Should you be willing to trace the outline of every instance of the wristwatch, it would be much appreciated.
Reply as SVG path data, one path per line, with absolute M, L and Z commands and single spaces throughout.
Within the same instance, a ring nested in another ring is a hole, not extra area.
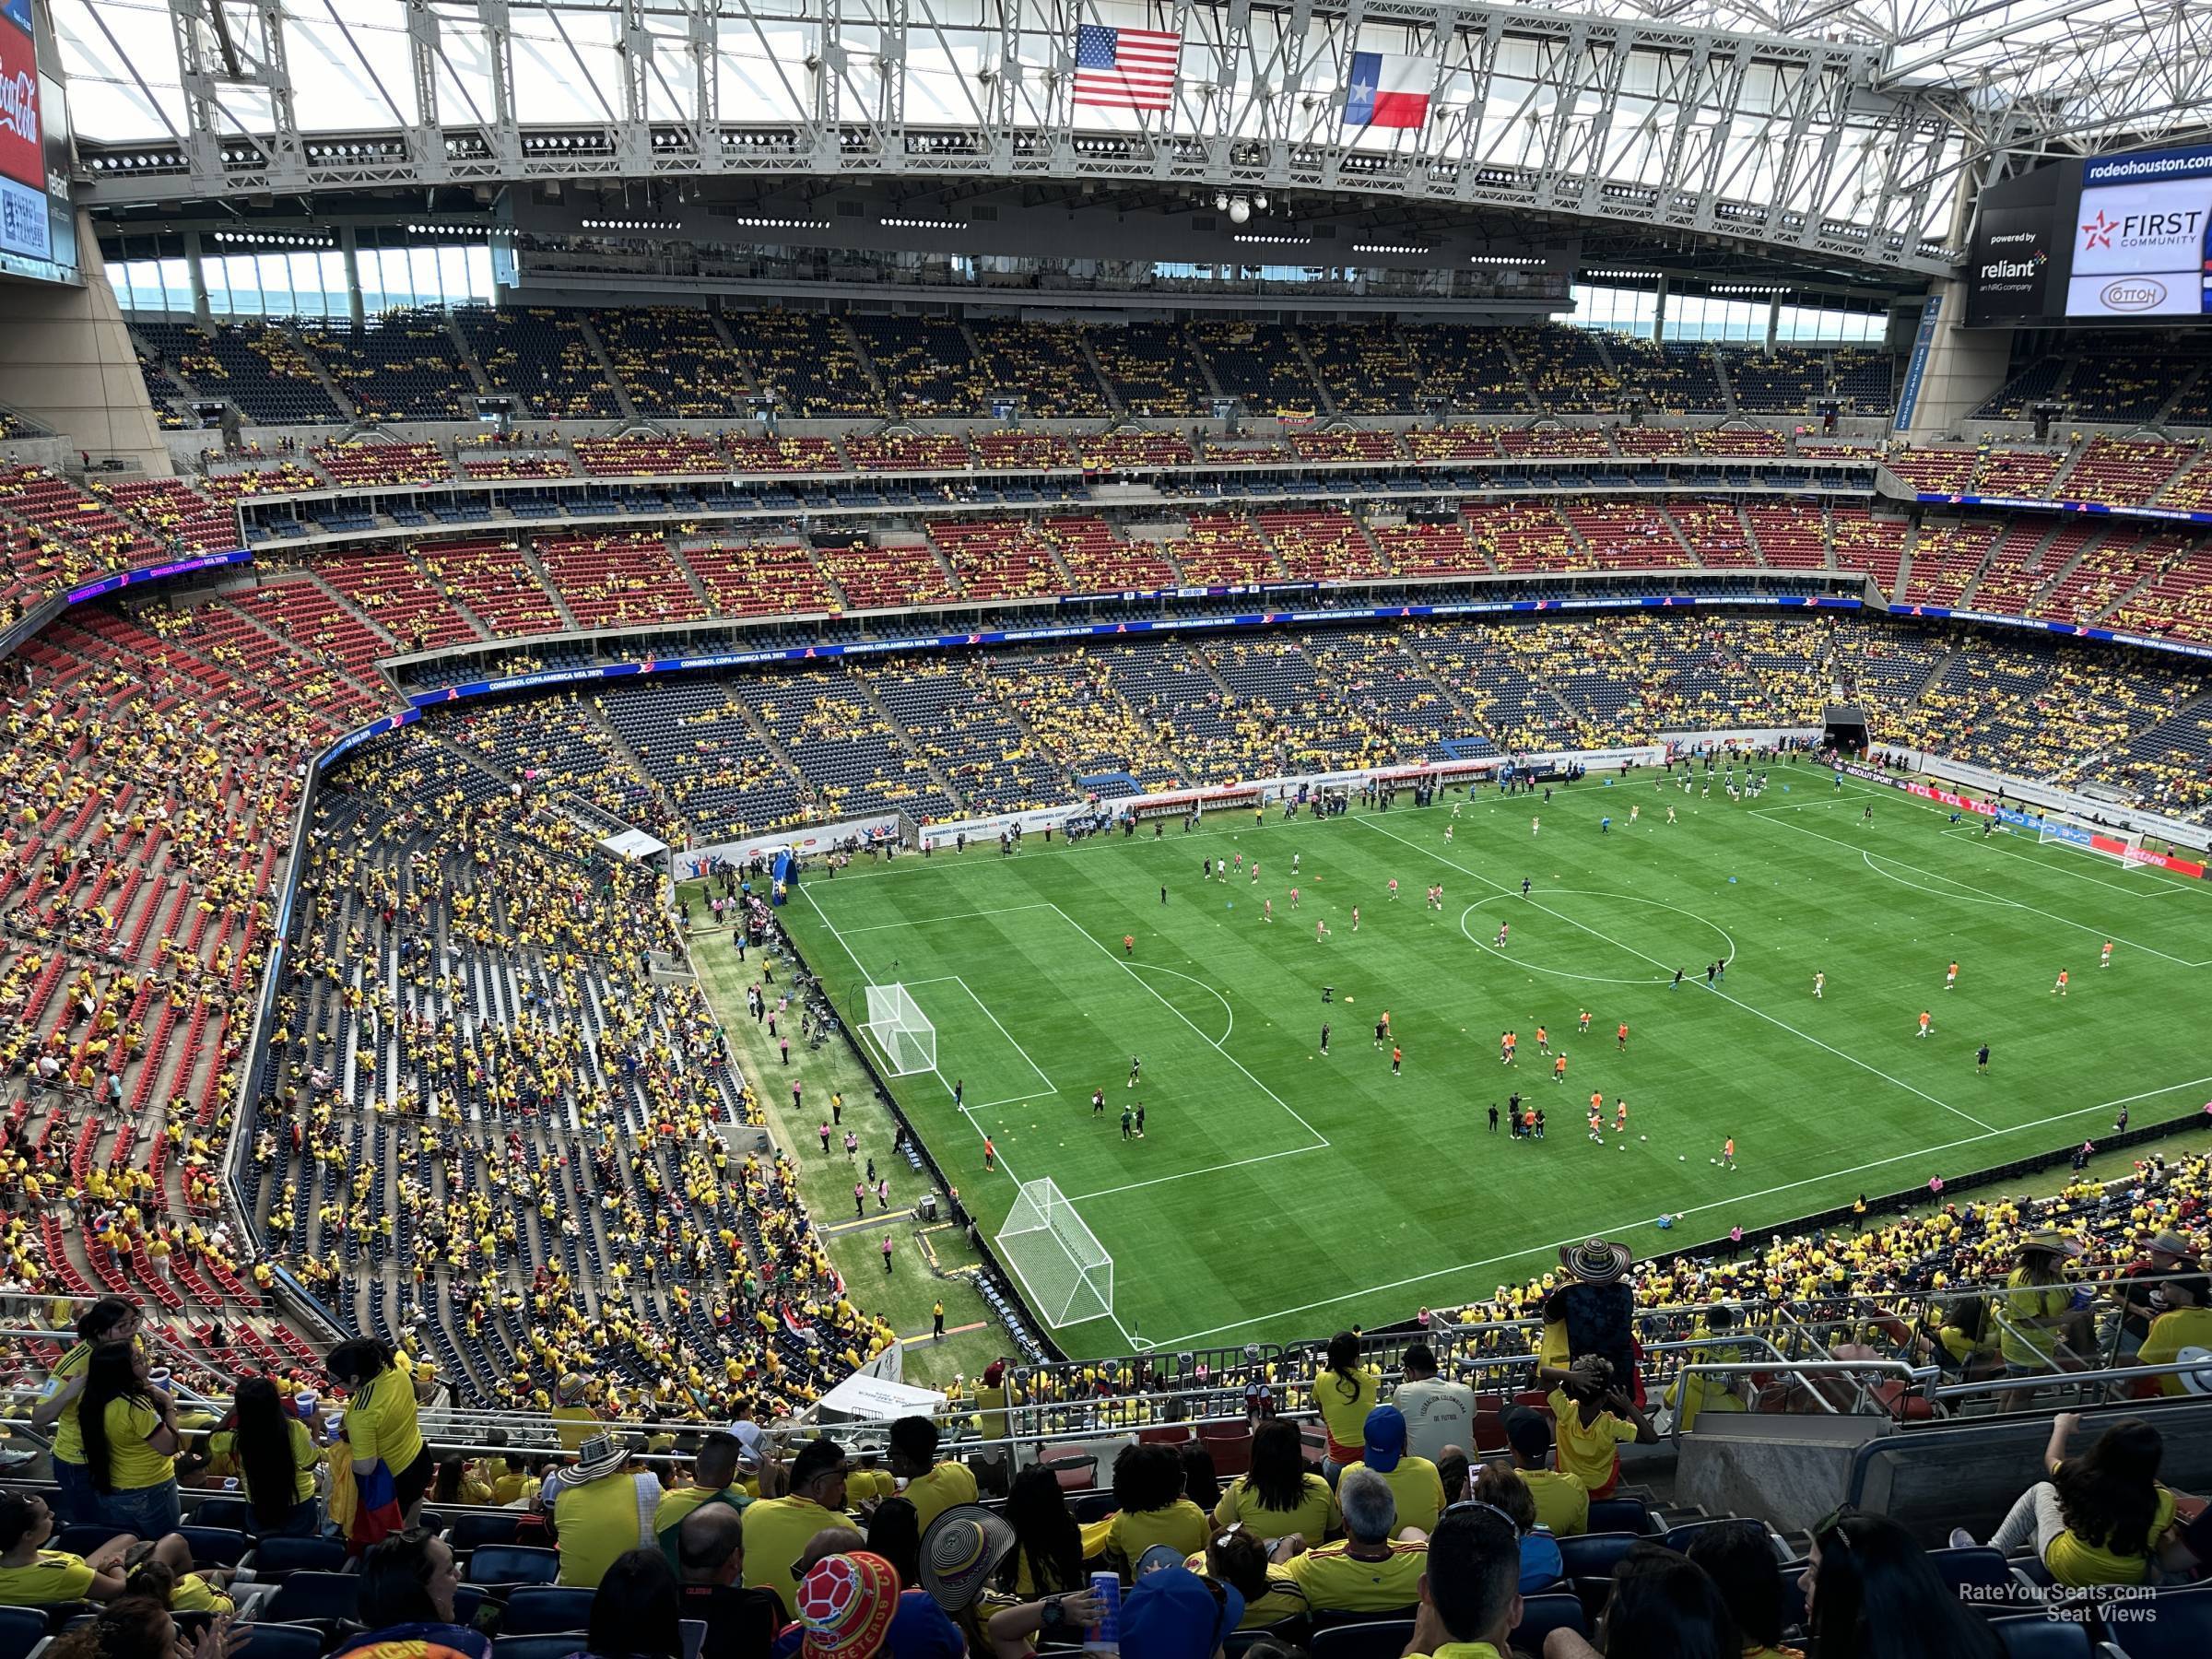
M 1041 1611 L 1040 1627 L 1042 1630 L 1056 1630 L 1065 1623 L 1065 1616 L 1062 1599 L 1057 1596 L 1042 1601 Z

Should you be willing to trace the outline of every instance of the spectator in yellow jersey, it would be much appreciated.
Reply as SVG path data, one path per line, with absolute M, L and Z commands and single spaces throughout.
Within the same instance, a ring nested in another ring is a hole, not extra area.
M 701 1506 L 719 1505 L 740 1514 L 751 1500 L 736 1485 L 742 1444 L 733 1434 L 717 1431 L 703 1437 L 688 1479 L 662 1495 L 655 1507 L 653 1528 L 665 1556 L 681 1571 L 677 1558 L 676 1533 L 680 1524 Z
M 565 1452 L 574 1454 L 588 1441 L 599 1433 L 600 1416 L 587 1399 L 588 1382 L 581 1373 L 570 1372 L 561 1376 L 556 1383 L 554 1406 L 550 1413 L 557 1435 Z
M 413 1377 L 386 1344 L 371 1336 L 338 1344 L 324 1361 L 330 1382 L 348 1394 L 343 1422 L 345 1437 L 356 1477 L 368 1477 L 381 1460 L 393 1477 L 397 1504 L 410 1525 L 434 1473 L 434 1461 L 420 1434 Z
M 749 1583 L 774 1591 L 787 1608 L 796 1606 L 797 1578 L 794 1567 L 816 1533 L 849 1524 L 845 1515 L 847 1456 L 842 1445 L 824 1437 L 806 1442 L 789 1465 L 787 1490 L 779 1496 L 766 1496 L 747 1509 L 743 1517 L 742 1540 Z M 763 1469 L 761 1490 L 767 1495 L 784 1477 L 772 1462 Z
M 1366 1466 L 1383 1477 L 1393 1490 L 1400 1528 L 1424 1535 L 1433 1528 L 1444 1506 L 1443 1485 L 1434 1462 L 1406 1452 L 1407 1424 L 1403 1414 L 1395 1405 L 1382 1405 L 1371 1410 L 1363 1425 Z
M 889 1431 L 889 1473 L 904 1481 L 900 1494 L 914 1505 L 919 1531 L 924 1534 L 937 1515 L 953 1505 L 977 1502 L 978 1489 L 974 1475 L 963 1463 L 935 1461 L 939 1437 L 935 1424 L 928 1418 L 914 1416 L 895 1420 Z
M 1212 1514 L 1218 1526 L 1239 1526 L 1266 1544 L 1296 1533 L 1318 1543 L 1342 1530 L 1336 1499 L 1326 1481 L 1307 1467 L 1299 1428 L 1288 1419 L 1271 1418 L 1262 1421 L 1253 1433 L 1248 1471 L 1232 1480 Z
M 1611 1496 L 1618 1477 L 1618 1445 L 1629 1442 L 1655 1444 L 1659 1437 L 1641 1411 L 1614 1382 L 1611 1365 L 1594 1354 L 1582 1358 L 1564 1373 L 1543 1369 L 1539 1374 L 1557 1382 L 1548 1398 L 1556 1426 L 1559 1467 L 1582 1481 L 1593 1499 Z
M 1372 1469 L 1351 1467 L 1338 1483 L 1337 1493 L 1347 1535 L 1344 1540 L 1310 1548 L 1295 1535 L 1277 1545 L 1276 1558 L 1288 1567 L 1314 1613 L 1381 1614 L 1412 1608 L 1418 1600 L 1418 1585 L 1428 1561 L 1425 1540 L 1399 1536 L 1394 1500 L 1388 1482 Z
M 1116 1456 L 1112 1480 L 1113 1496 L 1120 1508 L 1106 1529 L 1105 1548 L 1126 1580 L 1138 1559 L 1151 1547 L 1163 1544 L 1172 1547 L 1182 1559 L 1203 1549 L 1210 1534 L 1208 1517 L 1184 1496 L 1182 1461 L 1174 1447 L 1163 1443 L 1139 1441 L 1125 1445 Z
M 145 1351 L 132 1345 L 114 1343 L 93 1349 L 79 1402 L 79 1430 L 100 1523 L 143 1538 L 172 1534 L 181 1519 L 181 1500 L 174 1467 L 180 1442 L 173 1401 L 166 1388 L 151 1378 Z
M 97 1500 L 87 1471 L 76 1409 L 94 1347 L 108 1342 L 137 1342 L 142 1321 L 139 1308 L 123 1298 L 106 1295 L 84 1310 L 76 1322 L 76 1340 L 48 1371 L 47 1394 L 33 1406 L 30 1420 L 34 1430 L 53 1430 L 52 1456 L 54 1481 L 59 1489 L 55 1508 L 65 1524 L 93 1520 Z
M 585 1442 L 573 1466 L 560 1473 L 549 1509 L 560 1557 L 559 1583 L 594 1589 L 615 1560 L 632 1549 L 657 1547 L 654 1522 L 662 1493 L 657 1479 L 646 1471 L 629 1469 L 629 1448 L 614 1434 L 604 1434 Z
M 1522 1621 L 1523 1603 L 1518 1587 L 1519 1547 L 1510 1521 L 1490 1511 L 1470 1507 L 1455 1510 L 1442 1518 L 1429 1542 L 1418 1586 L 1419 1601 L 1407 1655 L 1430 1659 L 1504 1659 L 1510 1632 Z
M 2136 1359 L 2145 1366 L 2176 1363 L 2185 1352 L 2194 1351 L 2192 1357 L 2204 1358 L 2212 1344 L 2212 1283 L 2204 1275 L 2166 1280 L 2158 1295 L 2166 1310 L 2154 1318 Z M 2155 1381 L 2155 1392 L 2168 1395 L 2212 1393 L 2212 1358 L 2193 1371 L 2168 1373 Z
M 1335 1486 L 1346 1466 L 1361 1460 L 1365 1419 L 1379 1396 L 1380 1371 L 1360 1362 L 1359 1337 L 1349 1330 L 1338 1332 L 1329 1342 L 1312 1386 L 1315 1405 L 1324 1419 L 1327 1441 L 1322 1474 Z
M 1576 1535 L 1588 1530 L 1589 1491 L 1574 1474 L 1548 1467 L 1554 1444 L 1550 1420 L 1528 1406 L 1510 1406 L 1502 1420 L 1513 1467 L 1529 1489 L 1535 1506 L 1536 1523 L 1559 1536 Z
M 0 1492 L 0 1606 L 32 1606 L 80 1601 L 107 1601 L 124 1594 L 125 1579 L 123 1562 L 139 1541 L 126 1533 L 112 1538 L 85 1556 L 47 1547 L 56 1534 L 56 1517 L 42 1498 L 33 1493 Z M 171 1534 L 155 1544 L 153 1557 L 179 1571 L 190 1571 L 190 1547 L 180 1535 Z
M 1203 1554 L 1192 1556 L 1185 1564 L 1193 1571 L 1235 1588 L 1243 1599 L 1244 1613 L 1238 1629 L 1247 1630 L 1263 1629 L 1308 1612 L 1304 1593 L 1288 1567 L 1273 1562 L 1265 1543 L 1246 1529 L 1235 1527 L 1216 1535 Z

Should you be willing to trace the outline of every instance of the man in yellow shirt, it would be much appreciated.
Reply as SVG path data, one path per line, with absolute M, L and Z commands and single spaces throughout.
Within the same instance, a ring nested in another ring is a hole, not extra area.
M 584 1442 L 574 1465 L 559 1474 L 550 1510 L 560 1556 L 559 1583 L 595 1589 L 614 1560 L 629 1550 L 655 1546 L 654 1518 L 661 1494 L 658 1479 L 648 1472 L 629 1470 L 629 1448 L 615 1435 L 606 1433 Z
M 936 1463 L 935 1456 L 940 1434 L 930 1418 L 912 1416 L 896 1420 L 889 1430 L 889 1474 L 904 1480 L 902 1494 L 916 1508 L 918 1528 L 924 1534 L 937 1515 L 953 1505 L 977 1502 L 978 1488 L 972 1471 L 959 1462 Z
M 1338 1497 L 1348 1536 L 1343 1540 L 1308 1550 L 1301 1535 L 1294 1534 L 1277 1543 L 1276 1558 L 1288 1569 L 1312 1612 L 1375 1614 L 1401 1611 L 1416 1605 L 1427 1561 L 1426 1542 L 1392 1542 L 1398 1530 L 1395 1502 L 1387 1479 L 1362 1465 L 1347 1467 L 1339 1481 Z
M 2212 1350 L 2212 1282 L 2201 1276 L 2167 1280 L 2160 1288 L 2167 1310 L 2152 1320 L 2136 1359 L 2145 1365 L 2176 1364 L 2184 1349 Z M 2191 1372 L 2171 1372 L 2157 1379 L 2159 1392 L 2166 1395 L 2212 1393 L 2212 1362 Z
M 665 1492 L 658 1500 L 653 1518 L 653 1530 L 672 1565 L 678 1565 L 676 1534 L 682 1522 L 701 1506 L 715 1502 L 740 1512 L 752 1501 L 735 1486 L 742 1447 L 735 1436 L 717 1430 L 705 1436 L 695 1457 L 690 1480 Z
M 550 1414 L 563 1450 L 571 1453 L 578 1453 L 584 1443 L 600 1432 L 600 1418 L 587 1400 L 588 1383 L 581 1374 L 571 1372 L 561 1376 L 556 1385 L 556 1403 Z
M 1393 1492 L 1400 1529 L 1414 1531 L 1424 1536 L 1434 1528 L 1446 1502 L 1441 1478 L 1434 1462 L 1407 1452 L 1408 1426 L 1402 1410 L 1394 1404 L 1373 1406 L 1364 1420 L 1365 1466 L 1382 1476 Z
M 787 1608 L 797 1606 L 796 1567 L 808 1542 L 819 1531 L 851 1524 L 845 1514 L 847 1454 L 839 1443 L 823 1437 L 803 1445 L 790 1465 L 786 1495 L 764 1498 L 745 1510 L 741 1536 L 747 1581 L 754 1586 L 775 1591 Z M 773 1465 L 763 1469 L 762 1491 L 774 1489 Z
M 1535 1500 L 1537 1523 L 1559 1537 L 1582 1534 L 1588 1529 L 1589 1492 L 1575 1474 L 1548 1467 L 1554 1440 L 1550 1424 L 1540 1413 L 1524 1406 L 1512 1406 L 1503 1416 L 1502 1424 L 1511 1450 L 1512 1465 Z
M 1512 1524 L 1491 1510 L 1461 1508 L 1444 1516 L 1428 1544 L 1428 1565 L 1419 1581 L 1420 1600 L 1407 1654 L 1430 1659 L 1500 1659 L 1508 1651 L 1508 1635 L 1522 1620 L 1524 1606 L 1518 1586 L 1521 1550 Z

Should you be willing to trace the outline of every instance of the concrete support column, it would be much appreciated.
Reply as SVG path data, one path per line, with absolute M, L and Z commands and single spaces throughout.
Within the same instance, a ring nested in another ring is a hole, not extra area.
M 357 328 L 365 321 L 364 305 L 359 268 L 357 227 L 347 224 L 340 226 L 340 247 L 346 281 L 349 319 Z
M 198 231 L 186 231 L 183 235 L 183 250 L 191 297 L 192 311 L 194 320 L 205 326 L 212 324 L 212 318 L 204 270 L 202 243 Z

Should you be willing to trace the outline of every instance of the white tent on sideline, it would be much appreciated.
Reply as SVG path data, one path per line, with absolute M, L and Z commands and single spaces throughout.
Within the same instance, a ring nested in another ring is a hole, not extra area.
M 855 1373 L 839 1383 L 818 1402 L 817 1411 L 823 1421 L 832 1419 L 887 1422 L 909 1416 L 931 1416 L 944 1411 L 947 1398 L 943 1393 L 863 1373 Z

